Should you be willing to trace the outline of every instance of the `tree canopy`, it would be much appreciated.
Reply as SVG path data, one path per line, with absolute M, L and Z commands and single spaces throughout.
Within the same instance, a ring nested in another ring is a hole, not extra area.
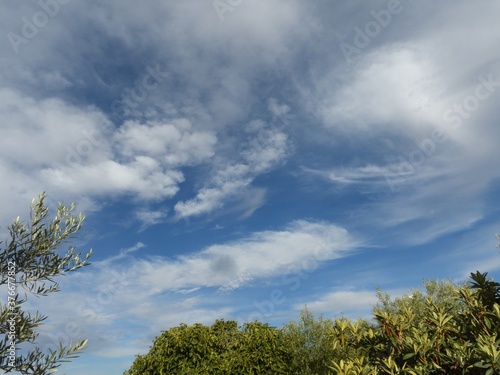
M 217 320 L 211 327 L 198 324 L 191 326 L 183 324 L 165 331 L 162 335 L 156 338 L 148 354 L 137 357 L 131 369 L 124 374 L 129 375 L 160 374 L 219 374 L 223 375 L 248 374 L 288 374 L 287 369 L 290 358 L 283 339 L 283 333 L 264 323 L 252 322 L 244 325 L 239 329 L 235 321 L 229 321 Z
M 393 299 L 386 293 L 378 291 L 379 302 L 373 307 L 373 319 L 353 321 L 347 318 L 329 319 L 315 317 L 307 308 L 302 311 L 299 321 L 286 324 L 279 329 L 257 322 L 248 323 L 239 328 L 235 321 L 217 321 L 210 327 L 199 324 L 171 328 L 158 337 L 147 355 L 138 355 L 131 368 L 125 375 L 195 374 L 290 374 L 323 375 L 328 374 L 351 375 L 400 374 L 414 375 L 433 374 L 483 374 L 490 375 L 500 373 L 500 285 L 488 278 L 487 274 L 478 272 L 470 274 L 470 282 L 462 285 L 447 281 L 430 280 L 424 283 L 424 290 L 412 290 L 409 294 Z
M 75 205 L 66 206 L 62 203 L 58 204 L 55 217 L 51 220 L 48 219 L 49 208 L 44 203 L 45 195 L 43 192 L 37 199 L 33 199 L 31 206 L 31 220 L 27 223 L 17 217 L 8 228 L 9 238 L 0 250 L 1 285 L 5 286 L 7 294 L 0 304 L 0 332 L 5 336 L 0 343 L 0 368 L 7 373 L 16 371 L 22 374 L 43 375 L 51 373 L 64 362 L 76 357 L 78 352 L 86 345 L 86 340 L 77 340 L 75 344 L 71 344 L 66 347 L 61 344 L 58 350 L 43 351 L 36 345 L 39 334 L 36 329 L 48 318 L 37 311 L 33 313 L 24 309 L 29 296 L 47 296 L 60 290 L 55 278 L 76 270 L 89 264 L 87 260 L 91 254 L 91 250 L 85 255 L 75 252 L 75 247 L 71 247 L 62 255 L 58 253 L 58 249 L 73 237 L 81 228 L 84 219 L 84 215 L 73 216 Z

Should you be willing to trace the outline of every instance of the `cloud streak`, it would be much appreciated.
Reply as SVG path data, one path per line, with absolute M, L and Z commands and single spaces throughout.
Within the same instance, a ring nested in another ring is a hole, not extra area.
M 208 179 L 206 186 L 200 189 L 194 198 L 176 204 L 174 208 L 178 218 L 185 218 L 206 214 L 223 207 L 226 200 L 233 198 L 250 187 L 253 180 L 259 175 L 270 171 L 284 162 L 289 153 L 289 143 L 287 135 L 282 130 L 265 127 L 261 122 L 253 125 L 260 128 L 240 151 L 241 162 L 237 163 L 231 162 L 226 162 L 216 167 L 212 177 Z
M 108 358 L 123 357 L 130 355 L 130 351 L 146 348 L 154 335 L 164 328 L 184 322 L 207 322 L 234 314 L 241 309 L 252 309 L 252 305 L 233 307 L 231 299 L 241 288 L 292 273 L 305 267 L 311 272 L 325 262 L 347 256 L 359 246 L 359 242 L 350 236 L 346 230 L 331 223 L 297 220 L 289 224 L 281 230 L 256 232 L 239 240 L 223 244 L 215 244 L 193 253 L 172 258 L 142 255 L 146 246 L 142 242 L 121 251 L 118 255 L 99 261 L 61 281 L 62 292 L 51 297 L 53 307 L 44 306 L 43 311 L 53 318 L 44 329 L 41 342 L 46 346 L 54 345 L 59 339 L 65 342 L 76 334 L 91 336 L 89 352 Z M 107 346 L 122 348 L 109 350 Z M 31 307 L 36 309 L 38 301 Z M 70 321 L 67 317 L 77 317 Z M 134 339 L 128 336 L 133 332 Z

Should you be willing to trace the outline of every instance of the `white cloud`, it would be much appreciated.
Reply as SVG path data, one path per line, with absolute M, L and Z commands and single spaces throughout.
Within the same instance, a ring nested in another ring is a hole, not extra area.
M 384 193 L 379 200 L 349 199 L 347 208 L 355 217 L 356 229 L 386 245 L 392 240 L 399 250 L 408 244 L 422 243 L 486 222 L 492 183 L 498 176 L 498 93 L 494 93 L 455 130 L 443 118 L 443 113 L 473 94 L 480 75 L 487 77 L 498 58 L 498 2 L 471 3 L 462 0 L 429 7 L 409 3 L 349 66 L 345 64 L 336 36 L 354 35 L 353 27 L 364 25 L 374 4 L 285 0 L 242 1 L 221 23 L 211 1 L 192 0 L 156 2 L 140 7 L 133 1 L 111 0 L 104 2 L 69 2 L 15 54 L 6 38 L 1 38 L 0 101 L 0 195 L 2 224 L 25 211 L 31 198 L 45 189 L 52 198 L 78 202 L 78 209 L 88 213 L 111 200 L 137 204 L 128 217 L 140 221 L 143 229 L 167 220 L 166 200 L 175 197 L 180 188 L 186 188 L 174 209 L 177 218 L 234 213 L 246 218 L 266 201 L 267 184 L 277 183 L 275 179 L 256 178 L 274 170 L 290 158 L 292 139 L 300 153 L 297 158 L 305 171 L 364 194 Z M 281 230 L 263 231 L 229 243 L 210 246 L 185 256 L 148 258 L 140 243 L 63 280 L 63 291 L 40 310 L 53 318 L 46 332 L 65 337 L 70 318 L 82 324 L 82 337 L 91 337 L 91 352 L 112 358 L 146 350 L 160 330 L 184 321 L 210 323 L 213 319 L 230 316 L 237 308 L 221 293 L 207 297 L 213 290 L 241 292 L 246 302 L 255 291 L 242 289 L 302 267 L 319 266 L 323 260 L 344 256 L 357 245 L 345 230 L 330 223 L 298 220 Z M 159 63 L 170 75 L 132 111 L 134 118 L 115 128 L 106 117 L 107 106 L 134 86 L 147 65 Z M 372 297 L 364 290 L 337 290 L 307 302 L 312 311 L 340 313 L 360 309 Z M 415 170 L 396 173 L 393 191 L 384 176 L 404 168 L 383 156 L 408 157 L 436 126 L 443 128 L 448 137 Z M 2 35 L 21 31 L 23 17 L 31 18 L 40 8 L 38 3 L 7 2 L 0 16 Z M 230 150 L 243 131 L 240 126 L 265 112 L 286 121 L 286 132 L 252 121 L 247 146 L 237 155 Z M 452 263 L 497 269 L 496 248 L 492 254 L 479 252 Z M 378 269 L 364 279 L 367 285 L 379 276 L 390 280 L 382 254 Z M 306 82 L 302 101 L 294 90 L 292 81 Z M 199 167 L 213 172 L 206 179 L 198 179 Z M 95 364 L 94 371 L 114 372 Z M 315 258 L 316 245 L 325 251 Z
M 178 167 L 196 164 L 201 162 L 213 155 L 213 149 L 216 139 L 213 134 L 206 132 L 197 132 L 191 129 L 191 123 L 179 119 L 172 124 L 142 124 L 130 121 L 113 133 L 112 143 L 108 146 L 114 150 L 113 160 L 107 158 L 91 163 L 61 166 L 43 169 L 41 173 L 46 180 L 55 182 L 58 186 L 74 193 L 109 194 L 127 194 L 132 193 L 141 199 L 154 200 L 160 200 L 174 196 L 179 189 L 178 185 L 185 179 Z
M 278 129 L 265 129 L 265 128 L 258 131 L 256 135 L 249 140 L 248 146 L 241 151 L 242 156 L 246 162 L 249 168 L 252 173 L 263 173 L 278 165 L 288 156 L 289 146 L 287 135 L 282 131 Z
M 500 101 L 500 92 L 497 87 L 500 77 L 494 51 L 490 45 L 492 38 L 483 45 L 475 42 L 477 34 L 499 35 L 490 18 L 488 23 L 469 16 L 464 24 L 461 20 L 471 9 L 469 4 L 459 3 L 444 25 L 434 17 L 428 18 L 429 26 L 404 41 L 384 41 L 364 51 L 351 66 L 334 66 L 324 75 L 313 75 L 313 88 L 307 99 L 317 104 L 317 115 L 332 135 L 341 135 L 335 145 L 348 153 L 342 161 L 343 167 L 337 164 L 312 168 L 305 166 L 303 170 L 328 180 L 340 187 L 352 188 L 363 194 L 372 195 L 376 200 L 358 207 L 357 224 L 365 229 L 369 227 L 391 230 L 391 237 L 412 244 L 426 243 L 448 234 L 471 228 L 485 218 L 484 194 L 499 175 L 494 164 L 498 157 L 498 148 L 495 141 L 499 135 L 496 110 Z M 475 106 L 476 101 L 478 106 L 452 122 L 445 115 L 449 110 L 458 111 Z M 433 138 L 438 128 L 442 137 L 440 143 Z M 479 92 L 487 99 L 478 99 L 476 94 L 479 85 L 483 85 Z M 484 80 L 489 80 L 491 84 L 485 87 Z
M 108 259 L 99 262 L 98 264 L 103 267 L 107 265 L 111 266 L 113 262 L 117 261 L 124 258 L 131 253 L 135 252 L 147 246 L 141 242 L 137 242 L 136 244 L 131 247 L 123 249 L 120 249 L 119 254 L 115 256 L 107 258 Z
M 309 301 L 295 307 L 300 310 L 305 304 L 310 311 L 314 311 L 316 313 L 327 313 L 330 315 L 337 315 L 352 316 L 361 313 L 364 317 L 368 317 L 371 313 L 372 307 L 378 300 L 375 291 L 353 290 L 338 290 L 325 294 L 317 299 Z
M 158 224 L 164 222 L 164 221 L 168 214 L 168 209 L 158 210 L 154 210 L 142 209 L 136 212 L 137 217 L 142 223 L 140 230 L 141 231 L 145 230 L 147 227 Z
M 485 174 L 491 161 L 478 160 L 472 163 L 474 156 L 462 150 L 460 156 L 453 153 L 453 157 L 437 154 L 429 157 L 422 166 L 411 166 L 412 169 L 403 168 L 401 164 L 381 166 L 367 165 L 363 167 L 337 168 L 322 170 L 303 168 L 304 172 L 320 177 L 340 187 L 355 189 L 359 193 L 377 198 L 358 206 L 354 224 L 365 231 L 372 229 L 386 231 L 393 240 L 409 244 L 423 244 L 445 235 L 470 228 L 480 221 L 484 216 L 485 207 L 481 198 L 496 175 L 493 168 Z M 477 165 L 483 161 L 483 166 Z
M 229 318 L 236 310 L 227 294 L 210 291 L 211 286 L 227 292 L 256 281 L 275 277 L 299 270 L 317 268 L 325 261 L 345 256 L 359 244 L 345 230 L 330 223 L 299 220 L 291 223 L 282 230 L 256 232 L 244 238 L 230 243 L 210 246 L 198 252 L 173 258 L 161 257 L 144 258 L 133 254 L 146 246 L 141 243 L 120 251 L 119 255 L 99 261 L 61 280 L 61 292 L 50 296 L 51 304 L 39 309 L 52 318 L 43 329 L 42 345 L 52 345 L 58 338 L 65 343 L 76 336 L 90 337 L 89 352 L 108 357 L 129 355 L 131 347 L 146 350 L 154 336 L 164 329 L 182 323 L 210 323 L 219 318 Z M 44 298 L 33 301 L 32 309 L 44 303 Z M 108 349 L 118 345 L 121 349 L 117 351 Z
M 268 108 L 272 114 L 276 116 L 277 117 L 282 118 L 286 116 L 291 110 L 291 109 L 288 105 L 284 103 L 280 103 L 276 98 L 269 98 L 267 102 L 268 104 Z
M 301 267 L 306 259 L 317 265 L 322 261 L 343 256 L 344 252 L 357 246 L 345 230 L 329 223 L 301 221 L 296 221 L 282 231 L 272 231 L 258 232 L 247 238 L 234 243 L 222 245 L 214 245 L 196 254 L 182 256 L 174 260 L 166 260 L 159 257 L 153 261 L 143 260 L 136 263 L 131 270 L 141 274 L 137 279 L 139 283 L 149 285 L 148 289 L 157 293 L 201 286 L 208 287 L 222 287 L 229 283 L 235 287 L 239 284 L 235 280 L 244 281 L 279 275 Z
M 129 163 L 120 163 L 110 160 L 103 161 L 92 165 L 80 166 L 76 168 L 66 167 L 42 169 L 41 176 L 47 181 L 66 191 L 76 194 L 107 195 L 112 194 L 132 194 L 140 199 L 159 200 L 174 196 L 179 189 L 178 184 L 184 180 L 182 172 L 173 170 L 163 171 L 160 163 L 153 159 L 139 156 Z
M 379 166 L 372 164 L 368 164 L 362 167 L 343 168 L 326 170 L 319 170 L 305 167 L 301 167 L 301 170 L 307 173 L 322 177 L 334 183 L 343 185 L 360 184 L 368 184 L 375 185 L 386 184 L 385 176 L 392 175 L 393 171 L 387 166 Z
M 320 104 L 322 119 L 328 127 L 342 129 L 346 131 L 356 129 L 369 133 L 388 128 L 394 131 L 403 131 L 409 134 L 419 134 L 418 130 L 440 121 L 444 108 L 440 106 L 439 99 L 443 91 L 443 83 L 435 77 L 436 68 L 431 60 L 427 58 L 414 46 L 404 46 L 396 45 L 380 49 L 368 54 L 354 70 L 351 77 L 344 79 L 340 86 L 331 88 L 332 80 L 337 80 L 338 71 L 332 72 L 333 77 L 321 84 L 326 92 L 326 97 Z
M 95 130 L 105 132 L 109 125 L 104 115 L 92 107 L 79 109 L 70 105 L 59 99 L 47 99 L 39 101 L 9 89 L 0 89 L 0 120 L 2 135 L 0 142 L 0 155 L 3 160 L 18 164 L 26 168 L 37 167 L 57 161 L 65 163 L 69 152 L 67 147 L 71 146 L 79 149 L 80 153 L 91 158 L 96 148 L 84 134 L 94 134 Z
M 115 135 L 116 145 L 116 149 L 125 156 L 143 155 L 153 157 L 162 161 L 170 167 L 184 166 L 196 164 L 214 156 L 214 149 L 217 139 L 212 132 L 193 131 L 191 123 L 186 120 L 175 120 L 170 124 L 159 123 L 145 124 L 141 124 L 136 122 L 130 121 L 125 122 L 119 129 Z
M 229 162 L 225 162 L 218 166 L 213 176 L 207 181 L 207 186 L 200 189 L 195 198 L 185 201 L 177 203 L 174 208 L 178 218 L 186 218 L 192 216 L 197 216 L 211 212 L 224 206 L 225 201 L 232 198 L 240 196 L 247 191 L 254 178 L 263 173 L 267 172 L 281 164 L 287 156 L 289 151 L 289 146 L 287 136 L 282 130 L 265 128 L 259 128 L 256 135 L 249 140 L 248 144 L 240 153 L 243 160 L 239 163 Z
M 87 202 L 88 207 L 78 207 L 91 212 L 95 207 L 91 200 L 98 196 L 115 196 L 125 194 L 147 201 L 156 201 L 175 196 L 184 177 L 180 168 L 206 162 L 213 156 L 216 137 L 212 132 L 196 130 L 188 121 L 180 119 L 169 122 L 140 123 L 129 121 L 122 127 L 115 130 L 104 115 L 94 107 L 78 108 L 60 99 L 37 100 L 3 88 L 0 92 L 0 128 L 2 135 L 0 142 L 0 172 L 4 182 L 0 188 L 0 196 L 6 203 L 3 207 L 2 217 L 7 221 L 16 216 L 34 196 L 44 190 L 59 200 Z

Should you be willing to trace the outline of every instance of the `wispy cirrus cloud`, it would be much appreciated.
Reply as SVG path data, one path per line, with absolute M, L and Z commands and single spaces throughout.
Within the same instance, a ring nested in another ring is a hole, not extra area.
M 194 198 L 177 203 L 174 208 L 178 218 L 186 218 L 209 213 L 224 206 L 226 200 L 233 199 L 249 188 L 253 180 L 259 175 L 270 171 L 284 162 L 290 151 L 290 145 L 287 135 L 280 129 L 268 127 L 260 122 L 254 122 L 253 127 L 256 131 L 241 149 L 238 156 L 239 162 L 225 160 L 219 165 L 215 165 L 213 174 L 199 191 Z
M 160 291 L 201 286 L 208 287 L 221 287 L 244 275 L 248 280 L 272 277 L 299 267 L 303 259 L 316 255 L 321 260 L 336 259 L 359 245 L 355 240 L 351 238 L 346 230 L 326 222 L 313 222 L 300 220 L 290 224 L 283 231 L 266 231 L 254 233 L 249 237 L 233 243 L 211 246 L 199 253 L 180 257 L 174 261 L 158 259 L 154 262 L 140 261 L 133 268 L 145 270 L 140 277 L 141 282 L 150 283 L 151 287 Z
M 90 336 L 88 352 L 109 358 L 130 356 L 130 350 L 145 350 L 154 336 L 163 329 L 180 323 L 210 322 L 218 318 L 230 316 L 238 310 L 253 309 L 252 304 L 235 308 L 231 299 L 245 286 L 255 283 L 260 283 L 304 269 L 306 262 L 309 272 L 313 272 L 313 267 L 320 267 L 322 263 L 347 256 L 360 245 L 359 240 L 351 236 L 345 229 L 328 222 L 299 220 L 290 223 L 280 230 L 271 230 L 255 232 L 243 238 L 227 243 L 211 245 L 198 251 L 173 258 L 162 256 L 147 256 L 145 252 L 146 244 L 139 243 L 127 249 L 122 249 L 118 255 L 99 261 L 61 281 L 62 291 L 51 297 L 52 304 L 42 309 L 53 319 L 44 329 L 42 344 L 55 345 L 54 331 L 63 342 L 78 333 Z M 67 333 L 68 317 L 77 317 L 71 328 L 72 335 Z M 116 348 L 119 342 L 120 350 L 107 348 L 108 346 Z M 132 331 L 134 338 L 128 336 Z
M 361 167 L 344 168 L 325 170 L 320 170 L 302 166 L 301 170 L 306 173 L 321 177 L 329 181 L 342 185 L 347 185 L 356 184 L 363 185 L 367 184 L 372 185 L 382 185 L 387 183 L 385 176 L 393 174 L 390 168 L 386 166 L 380 166 L 372 164 L 368 164 Z
M 81 335 L 90 338 L 89 350 L 65 372 L 73 374 L 107 374 L 130 367 L 133 354 L 146 352 L 156 334 L 182 322 L 211 324 L 216 318 L 257 318 L 279 324 L 305 305 L 315 312 L 356 315 L 375 298 L 370 289 L 377 283 L 409 289 L 425 277 L 464 277 L 471 266 L 497 271 L 497 249 L 489 242 L 498 225 L 498 109 L 499 103 L 498 2 L 445 1 L 431 6 L 415 2 L 309 2 L 290 0 L 242 2 L 220 20 L 212 1 L 149 2 L 146 7 L 129 0 L 74 2 L 44 1 L 61 7 L 16 54 L 7 37 L 0 38 L 0 163 L 2 223 L 26 211 L 31 198 L 44 189 L 53 200 L 76 201 L 78 210 L 85 211 L 97 260 L 89 267 L 62 280 L 62 293 L 40 301 L 40 311 L 50 316 L 42 341 L 51 344 Z M 4 2 L 0 18 L 1 34 L 22 33 L 23 24 L 43 10 L 39 2 Z M 342 49 L 342 40 L 360 49 L 347 61 Z M 368 248 L 359 249 L 356 232 L 371 240 Z M 363 48 L 354 39 L 361 32 L 370 33 Z M 114 248 L 124 243 L 137 243 L 129 249 Z M 153 68 L 160 79 L 147 78 Z M 282 293 L 274 306 L 275 289 Z

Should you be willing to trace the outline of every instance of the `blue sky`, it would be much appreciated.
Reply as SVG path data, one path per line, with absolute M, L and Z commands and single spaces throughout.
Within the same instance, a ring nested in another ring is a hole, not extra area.
M 50 317 L 39 339 L 44 348 L 80 336 L 89 338 L 89 346 L 79 359 L 61 368 L 61 373 L 76 375 L 121 374 L 161 331 L 184 322 L 211 324 L 215 319 L 262 320 L 278 326 L 297 317 L 303 307 L 328 317 L 369 317 L 377 286 L 396 296 L 421 285 L 423 279 L 465 280 L 471 271 L 481 270 L 500 280 L 500 261 L 495 234 L 500 231 L 499 190 L 500 31 L 498 23 L 499 2 L 326 1 L 268 0 L 200 0 L 135 2 L 127 0 L 90 1 L 42 0 L 38 2 L 3 1 L 0 17 L 0 193 L 2 229 L 18 214 L 27 218 L 31 198 L 46 190 L 51 205 L 58 201 L 73 202 L 88 218 L 75 244 L 83 251 L 93 247 L 92 265 L 61 280 L 62 292 L 30 303 Z

